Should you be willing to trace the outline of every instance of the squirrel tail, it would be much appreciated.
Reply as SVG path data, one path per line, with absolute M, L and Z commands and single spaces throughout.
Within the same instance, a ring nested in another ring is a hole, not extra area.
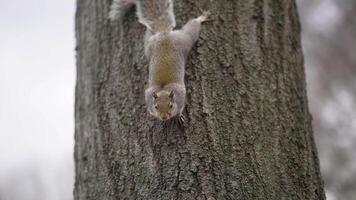
M 138 0 L 136 1 L 137 9 L 137 15 L 139 19 L 139 22 L 146 26 L 149 30 L 155 33 L 155 32 L 159 32 L 170 31 L 174 28 L 176 24 L 173 9 L 173 1 L 171 0 Z
M 109 15 L 109 19 L 112 21 L 121 20 L 128 10 L 134 5 L 135 5 L 136 1 L 137 0 L 113 0 L 112 4 L 111 5 Z

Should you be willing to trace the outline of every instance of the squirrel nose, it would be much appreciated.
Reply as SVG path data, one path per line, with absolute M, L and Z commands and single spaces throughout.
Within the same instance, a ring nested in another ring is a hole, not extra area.
M 162 120 L 167 120 L 169 117 L 169 115 L 167 114 L 162 114 L 161 116 Z

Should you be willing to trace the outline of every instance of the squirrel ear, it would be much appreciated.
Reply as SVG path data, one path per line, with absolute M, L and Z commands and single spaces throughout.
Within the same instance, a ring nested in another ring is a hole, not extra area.
M 172 90 L 169 95 L 170 98 L 173 98 L 174 94 L 174 92 Z
M 153 97 L 156 99 L 158 97 L 156 92 L 153 92 Z

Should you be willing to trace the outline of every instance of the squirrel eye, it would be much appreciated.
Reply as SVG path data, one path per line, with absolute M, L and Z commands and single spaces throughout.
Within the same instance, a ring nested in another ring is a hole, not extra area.
M 173 108 L 173 105 L 171 104 L 169 104 L 169 108 Z
M 159 106 L 155 105 L 155 109 L 158 109 L 158 107 Z

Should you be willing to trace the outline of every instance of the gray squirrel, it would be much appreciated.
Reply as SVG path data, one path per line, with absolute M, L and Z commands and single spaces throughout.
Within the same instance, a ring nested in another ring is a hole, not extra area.
M 172 0 L 114 0 L 108 17 L 113 21 L 122 19 L 126 12 L 131 6 L 136 5 L 136 12 L 140 23 L 146 26 L 147 29 L 144 44 L 145 54 L 149 61 L 149 80 L 147 89 L 145 91 L 145 99 L 148 110 L 150 114 L 163 121 L 176 117 L 180 123 L 184 123 L 184 117 L 182 114 L 185 104 L 186 90 L 184 82 L 185 66 L 187 58 L 192 47 L 199 37 L 202 22 L 207 21 L 208 13 L 204 12 L 201 16 L 191 20 L 179 30 L 173 30 L 176 24 L 173 9 L 173 4 Z

